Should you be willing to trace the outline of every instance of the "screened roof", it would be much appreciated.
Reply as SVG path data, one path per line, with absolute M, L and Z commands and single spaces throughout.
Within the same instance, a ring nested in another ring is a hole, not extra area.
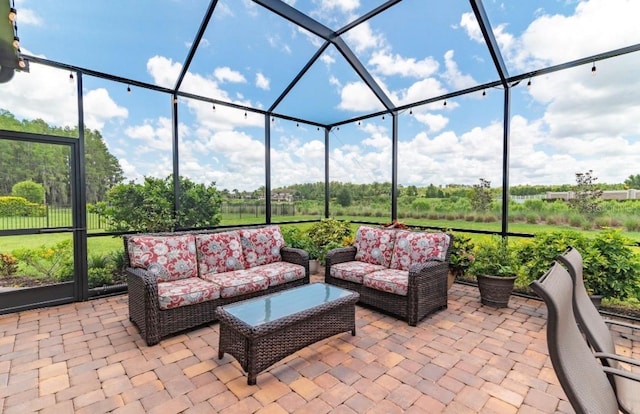
M 37 65 L 0 88 L 4 107 L 20 118 L 40 118 L 57 125 L 73 125 L 77 116 L 68 77 L 78 70 L 86 75 L 84 87 L 85 121 L 88 127 L 100 130 L 109 146 L 132 177 L 169 173 L 171 156 L 169 98 L 148 91 L 154 88 L 167 92 L 176 89 L 181 102 L 181 137 L 189 147 L 181 152 L 181 172 L 203 174 L 200 180 L 213 180 L 226 188 L 256 189 L 263 182 L 264 166 L 255 169 L 246 165 L 265 158 L 254 128 L 264 128 L 264 113 L 274 116 L 273 160 L 279 162 L 274 184 L 287 185 L 303 171 L 313 180 L 323 180 L 323 138 L 315 126 L 332 127 L 332 180 L 357 182 L 390 181 L 391 117 L 382 118 L 397 109 L 400 117 L 400 156 L 405 162 L 398 175 L 401 185 L 474 183 L 480 175 L 499 183 L 505 85 L 511 90 L 512 178 L 513 183 L 572 182 L 574 172 L 594 167 L 603 182 L 620 182 L 633 172 L 640 133 L 635 120 L 640 112 L 640 80 L 636 75 L 640 66 L 640 32 L 637 28 L 640 2 L 632 0 L 447 1 L 425 0 L 292 0 L 216 1 L 142 0 L 131 2 L 104 0 L 16 0 L 18 29 L 23 54 L 56 67 L 55 72 Z M 149 153 L 154 149 L 154 161 L 133 163 L 131 154 Z M 627 159 L 616 166 L 602 157 L 602 153 Z M 225 112 L 225 102 L 238 110 Z M 376 121 L 365 123 L 373 113 Z

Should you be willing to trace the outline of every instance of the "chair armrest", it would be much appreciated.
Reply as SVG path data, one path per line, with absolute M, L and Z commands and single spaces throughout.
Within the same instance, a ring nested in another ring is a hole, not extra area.
M 354 261 L 356 254 L 356 248 L 353 246 L 347 246 L 333 249 L 328 252 L 326 256 L 326 267 L 328 268 L 332 265 L 345 262 Z
M 613 354 L 601 352 L 595 352 L 594 355 L 596 358 L 605 359 L 609 359 L 614 360 L 620 362 L 627 363 L 627 364 L 640 367 L 640 360 L 633 359 L 631 358 L 616 354 Z
M 603 371 L 608 374 L 616 375 L 617 376 L 622 377 L 638 382 L 640 382 L 640 375 L 629 371 L 604 366 Z
M 637 325 L 621 321 L 606 319 L 603 318 L 604 322 L 609 325 L 613 325 L 617 326 L 624 327 L 636 330 L 640 330 L 640 325 Z

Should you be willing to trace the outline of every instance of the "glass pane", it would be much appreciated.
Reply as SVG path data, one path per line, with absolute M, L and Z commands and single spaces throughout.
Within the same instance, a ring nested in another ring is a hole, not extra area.
M 7 230 L 38 228 L 69 227 L 73 226 L 71 211 L 72 200 L 70 178 L 70 147 L 66 146 L 8 140 L 0 137 L 0 200 L 4 200 L 0 206 L 0 229 Z
M 323 215 L 324 209 L 324 167 L 325 161 L 324 128 L 320 128 L 306 124 L 293 122 L 276 118 L 271 124 L 271 135 L 272 149 L 271 154 L 272 176 L 272 221 L 276 222 L 305 219 L 317 219 Z
M 391 118 L 387 116 L 360 122 L 355 122 L 332 129 L 330 136 L 330 170 L 331 194 L 330 215 L 339 218 L 387 223 L 391 220 Z
M 343 298 L 353 295 L 351 291 L 322 283 L 311 284 L 244 301 L 243 302 L 224 306 L 225 310 L 239 319 L 252 326 L 256 326 L 266 323 L 337 300 Z
M 31 132 L 40 134 L 69 137 L 78 137 L 77 127 L 78 123 L 77 87 L 69 72 L 42 65 L 31 63 L 29 72 L 16 72 L 13 78 L 8 82 L 0 84 L 0 94 L 2 98 L 0 105 L 0 129 L 15 131 Z M 94 105 L 93 110 L 99 110 Z
M 21 235 L 9 236 L 0 236 L 0 263 L 2 267 L 0 274 L 0 292 L 10 292 L 16 289 L 37 287 L 69 282 L 73 281 L 73 250 L 72 235 L 68 233 L 60 233 L 56 234 Z

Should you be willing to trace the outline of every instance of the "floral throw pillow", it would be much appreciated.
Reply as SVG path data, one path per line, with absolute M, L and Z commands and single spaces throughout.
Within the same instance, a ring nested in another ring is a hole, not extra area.
M 272 263 L 282 260 L 280 249 L 285 245 L 279 226 L 267 226 L 267 227 L 256 229 L 243 229 L 239 230 L 245 262 L 247 269 L 257 266 Z
M 245 264 L 240 236 L 237 231 L 230 231 L 226 232 L 205 234 L 196 234 L 196 241 L 198 269 L 200 276 L 209 273 L 222 273 L 237 270 L 241 270 L 245 268 Z
M 409 270 L 412 265 L 422 263 L 431 259 L 445 260 L 450 241 L 449 236 L 445 233 L 414 232 L 401 230 L 397 234 L 390 269 Z
M 357 232 L 354 245 L 356 248 L 356 253 L 355 260 L 382 266 L 389 267 L 394 246 L 397 230 L 377 228 L 365 226 L 360 226 Z
M 131 265 L 135 267 L 143 268 L 156 276 L 158 282 L 164 282 L 183 279 L 197 276 L 197 268 L 195 238 L 193 235 L 181 235 L 179 236 L 134 236 L 129 239 L 127 247 Z

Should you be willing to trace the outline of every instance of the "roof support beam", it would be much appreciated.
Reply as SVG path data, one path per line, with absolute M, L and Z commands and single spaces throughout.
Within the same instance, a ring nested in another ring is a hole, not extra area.
M 469 0 L 477 21 L 482 32 L 487 46 L 501 81 L 504 87 L 509 87 L 507 80 L 509 76 L 508 70 L 503 59 L 486 12 L 483 6 L 482 0 Z
M 212 0 L 206 12 L 196 36 L 191 46 L 190 50 L 184 63 L 174 88 L 175 91 L 179 90 L 182 83 L 184 79 L 199 45 L 208 25 L 214 10 L 217 4 L 218 0 Z
M 280 0 L 252 0 L 256 3 L 266 8 L 276 14 L 288 20 L 292 23 L 303 28 L 308 31 L 328 41 L 336 36 L 335 32 L 308 16 Z
M 372 91 L 385 107 L 386 109 L 390 111 L 395 107 L 393 103 L 364 66 L 344 41 L 339 37 L 333 40 L 333 42 L 336 47 L 368 87 Z
M 362 23 L 372 18 L 398 3 L 399 3 L 403 0 L 388 0 L 387 2 L 381 5 L 376 8 L 348 24 L 336 32 L 339 36 Z

